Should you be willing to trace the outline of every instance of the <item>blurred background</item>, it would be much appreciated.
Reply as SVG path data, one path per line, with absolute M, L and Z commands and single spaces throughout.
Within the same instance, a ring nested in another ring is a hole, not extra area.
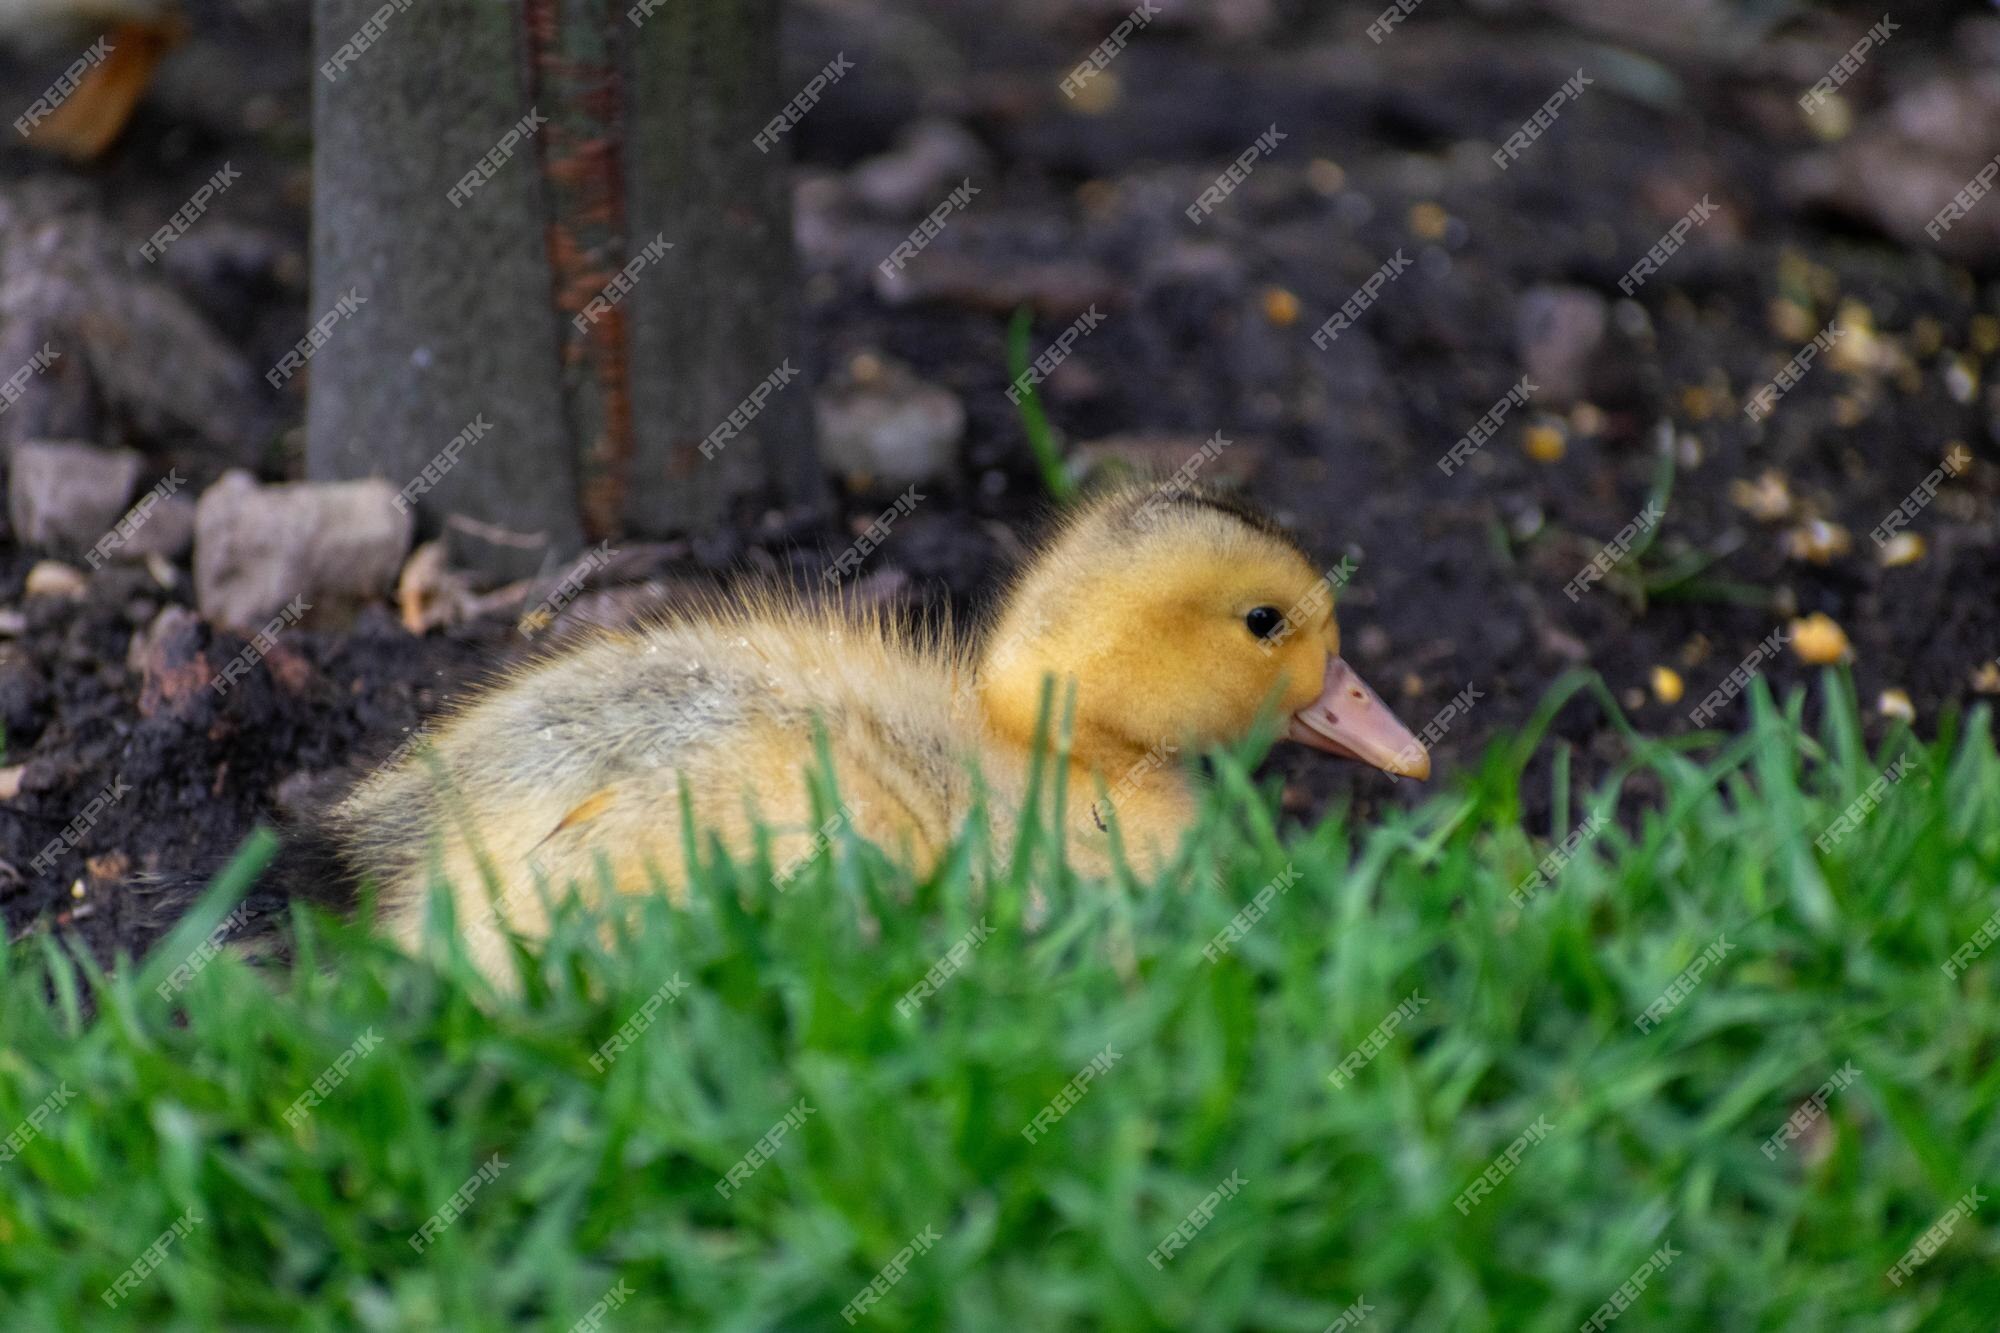
M 1876 726 L 1937 719 L 2000 686 L 1997 203 L 1934 221 L 2000 151 L 2000 13 L 1963 3 L 1880 9 L 1708 0 L 1378 5 L 1252 0 L 799 1 L 722 9 L 523 5 L 459 27 L 412 7 L 303 2 L 1 3 L 0 107 L 22 109 L 0 152 L 0 432 L 8 457 L 0 572 L 0 901 L 10 936 L 55 926 L 138 948 L 160 924 L 116 888 L 132 874 L 225 856 L 259 819 L 320 803 L 486 673 L 587 623 L 617 623 L 740 570 L 859 599 L 949 609 L 970 623 L 1069 485 L 1134 470 L 1247 488 L 1327 565 L 1355 562 L 1341 601 L 1347 656 L 1414 727 L 1436 717 L 1437 770 L 1447 781 L 1572 668 L 1596 670 L 1640 729 L 1671 735 L 1745 663 L 1781 688 L 1847 662 Z M 1417 800 L 1417 785 L 1283 754 L 1287 811 Z M 1584 774 L 1619 753 L 1603 709 L 1572 705 L 1554 730 Z M 111 783 L 130 785 L 46 870 L 30 861 Z M 1824 347 L 1765 412 L 1745 409 L 1818 334 Z M 250 645 L 255 661 L 224 694 L 208 682 Z M 1736 726 L 1744 703 L 1729 690 L 1707 725 Z

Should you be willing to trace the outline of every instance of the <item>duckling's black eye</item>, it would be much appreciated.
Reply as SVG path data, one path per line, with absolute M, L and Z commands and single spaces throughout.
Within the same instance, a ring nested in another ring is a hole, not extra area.
M 1245 624 L 1251 634 L 1261 640 L 1266 639 L 1277 630 L 1283 619 L 1282 615 L 1278 609 L 1268 606 L 1260 606 L 1249 611 L 1245 617 Z

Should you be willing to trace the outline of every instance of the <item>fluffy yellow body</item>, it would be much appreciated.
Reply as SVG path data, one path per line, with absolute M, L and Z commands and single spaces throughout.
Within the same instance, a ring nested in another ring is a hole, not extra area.
M 983 788 L 995 838 L 1010 834 L 1024 801 L 1044 681 L 1074 695 L 1066 840 L 1071 863 L 1088 873 L 1109 868 L 1114 827 L 1134 868 L 1149 869 L 1172 851 L 1194 812 L 1187 759 L 1203 746 L 1239 740 L 1262 719 L 1307 715 L 1321 706 L 1339 646 L 1327 580 L 1275 527 L 1230 503 L 1195 491 L 1123 490 L 1095 500 L 1066 520 L 1012 588 L 976 650 L 950 632 L 764 594 L 728 597 L 631 632 L 597 634 L 515 673 L 436 728 L 428 742 L 364 783 L 331 814 L 330 830 L 351 869 L 380 885 L 389 930 L 408 943 L 420 937 L 426 890 L 441 877 L 456 896 L 456 915 L 471 951 L 492 973 L 504 972 L 503 923 L 530 936 L 547 930 L 541 892 L 685 893 L 683 792 L 705 854 L 711 836 L 742 858 L 763 828 L 780 873 L 820 847 L 831 831 L 810 790 L 822 738 L 843 808 L 833 820 L 926 870 L 954 840 Z M 1380 706 L 1356 680 L 1353 707 Z

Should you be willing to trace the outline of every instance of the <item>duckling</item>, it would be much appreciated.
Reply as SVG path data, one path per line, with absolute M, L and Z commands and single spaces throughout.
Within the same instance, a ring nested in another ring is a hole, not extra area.
M 1341 657 L 1330 584 L 1276 524 L 1232 500 L 1204 492 L 1122 488 L 1085 503 L 1064 521 L 1006 594 L 989 632 L 975 645 L 876 613 L 808 606 L 778 594 L 735 594 L 628 632 L 603 632 L 519 670 L 435 728 L 424 744 L 369 778 L 331 812 L 324 829 L 349 874 L 377 883 L 389 933 L 412 947 L 421 936 L 426 887 L 441 873 L 470 953 L 491 974 L 505 969 L 504 924 L 533 937 L 548 926 L 538 882 L 553 891 L 684 894 L 681 794 L 685 789 L 695 828 L 746 856 L 760 823 L 770 832 L 774 865 L 796 864 L 826 839 L 807 785 L 823 744 L 842 805 L 832 818 L 926 871 L 943 855 L 983 792 L 996 835 L 1011 827 L 1027 795 L 1045 679 L 1074 694 L 1068 758 L 1073 817 L 1063 833 L 1071 863 L 1090 873 L 1110 866 L 1114 829 L 1135 869 L 1152 869 L 1172 850 L 1195 809 L 1184 753 L 1245 738 L 1264 717 L 1282 718 L 1288 738 L 1401 775 L 1428 777 L 1427 752 Z
M 148 85 L 158 62 L 187 31 L 176 0 L 0 0 L 0 35 L 41 55 L 71 61 L 58 77 L 14 122 L 33 146 L 83 161 L 99 157 L 122 132 Z

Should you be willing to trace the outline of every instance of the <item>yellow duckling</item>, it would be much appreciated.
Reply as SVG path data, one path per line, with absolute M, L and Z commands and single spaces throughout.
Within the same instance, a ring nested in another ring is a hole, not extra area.
M 15 127 L 33 146 L 84 161 L 101 155 L 121 133 L 150 82 L 154 67 L 187 31 L 176 0 L 0 0 L 0 36 L 36 52 L 38 66 L 55 59 L 53 83 L 14 120 Z
M 1082 870 L 1107 868 L 1114 827 L 1135 867 L 1157 865 L 1189 824 L 1194 802 L 1181 754 L 1246 737 L 1261 716 L 1287 717 L 1289 738 L 1406 776 L 1429 776 L 1426 750 L 1340 657 L 1329 582 L 1275 525 L 1236 503 L 1206 494 L 1122 489 L 1088 503 L 1068 518 L 1014 586 L 977 652 L 876 615 L 806 608 L 779 597 L 736 598 L 629 632 L 606 632 L 521 670 L 438 726 L 425 745 L 366 781 L 333 811 L 326 828 L 345 871 L 380 885 L 388 929 L 408 945 L 420 938 L 426 888 L 440 871 L 456 895 L 457 918 L 471 953 L 491 973 L 504 969 L 505 945 L 480 875 L 488 867 L 507 923 L 532 936 L 548 926 L 537 885 L 644 894 L 663 882 L 678 901 L 685 891 L 680 793 L 684 784 L 697 828 L 745 856 L 759 821 L 771 832 L 776 866 L 811 853 L 818 833 L 807 786 L 822 728 L 846 821 L 861 835 L 928 869 L 971 813 L 977 769 L 997 836 L 1012 826 L 1025 794 L 1044 678 L 1074 692 L 1068 856 Z

